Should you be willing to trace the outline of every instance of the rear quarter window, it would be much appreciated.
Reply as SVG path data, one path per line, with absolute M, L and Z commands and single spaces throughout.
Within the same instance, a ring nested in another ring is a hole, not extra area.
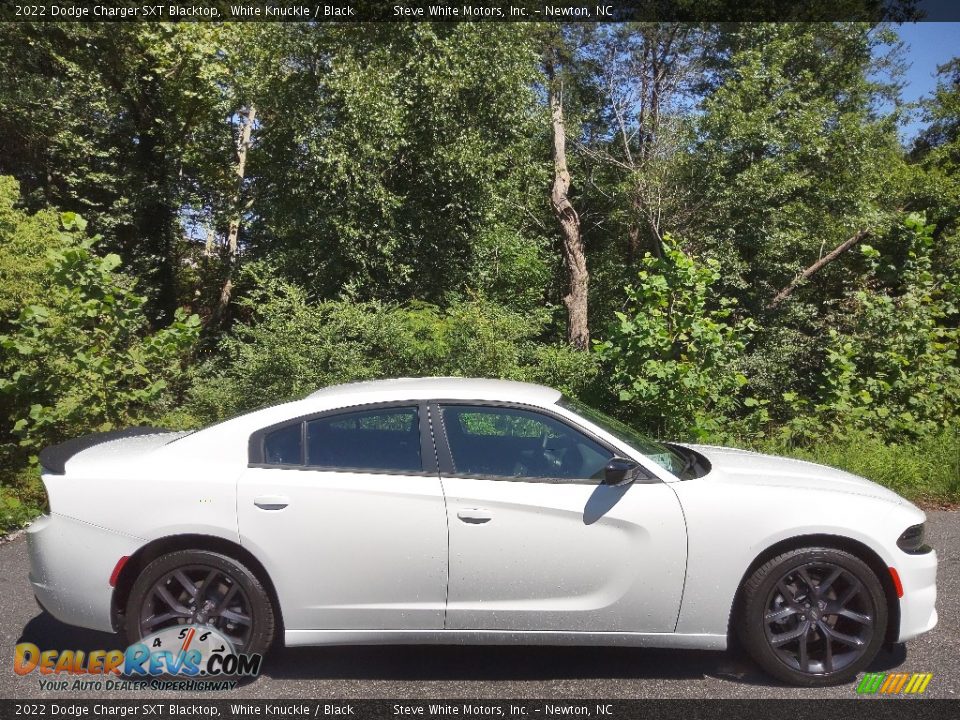
M 267 428 L 251 435 L 250 461 L 253 466 L 290 467 L 335 471 L 406 473 L 418 473 L 423 471 L 419 412 L 416 406 L 390 406 L 359 410 L 327 413 L 271 429 Z
M 288 465 L 299 465 L 303 463 L 302 435 L 302 423 L 297 423 L 272 432 L 266 435 L 264 441 L 264 462 L 269 464 Z

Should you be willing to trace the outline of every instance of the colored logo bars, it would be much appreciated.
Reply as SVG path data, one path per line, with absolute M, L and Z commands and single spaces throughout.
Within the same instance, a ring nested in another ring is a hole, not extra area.
M 933 673 L 868 673 L 863 676 L 856 690 L 857 694 L 921 694 L 925 691 L 933 676 Z

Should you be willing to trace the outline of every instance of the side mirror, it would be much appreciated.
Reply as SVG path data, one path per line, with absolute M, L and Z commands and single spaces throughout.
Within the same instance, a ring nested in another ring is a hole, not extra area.
M 644 468 L 634 461 L 626 458 L 618 457 L 613 457 L 604 468 L 604 475 L 602 484 L 610 486 L 619 487 L 628 485 L 639 478 L 643 478 L 647 476 Z

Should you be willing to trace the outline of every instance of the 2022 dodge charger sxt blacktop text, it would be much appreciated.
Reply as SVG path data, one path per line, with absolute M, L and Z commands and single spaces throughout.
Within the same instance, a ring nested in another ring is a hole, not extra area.
M 813 464 L 724 448 L 656 442 L 548 387 L 507 381 L 425 377 L 330 386 L 301 400 L 269 407 L 190 433 L 140 429 L 82 437 L 45 450 L 40 458 L 51 510 L 28 529 L 33 589 L 40 604 L 62 622 L 103 631 L 124 630 L 131 642 L 181 623 L 213 626 L 241 652 L 263 652 L 275 639 L 288 645 L 432 643 L 578 644 L 723 649 L 734 635 L 766 671 L 792 684 L 819 685 L 848 680 L 867 666 L 884 643 L 903 642 L 935 627 L 936 553 L 923 543 L 924 513 L 900 496 L 862 478 Z

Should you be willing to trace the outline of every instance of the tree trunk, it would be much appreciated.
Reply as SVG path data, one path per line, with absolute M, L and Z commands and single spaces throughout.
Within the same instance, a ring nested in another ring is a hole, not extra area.
M 589 277 L 581 232 L 579 217 L 568 196 L 571 180 L 566 157 L 566 141 L 563 108 L 562 87 L 555 82 L 553 68 L 548 65 L 549 99 L 552 128 L 552 149 L 554 168 L 554 179 L 551 194 L 551 202 L 554 213 L 560 224 L 563 237 L 563 256 L 568 275 L 569 291 L 563 300 L 568 313 L 568 343 L 578 350 L 587 350 L 589 346 L 588 303 L 588 291 Z
M 174 193 L 171 187 L 171 180 L 162 142 L 153 132 L 143 132 L 138 147 L 138 163 L 143 173 L 141 181 L 143 186 L 140 202 L 136 206 L 133 225 L 133 242 L 139 243 L 145 250 L 150 264 L 150 282 L 156 290 L 148 309 L 153 327 L 165 327 L 172 322 L 178 305 L 177 276 L 174 237 L 176 233 L 176 224 L 173 206 Z
M 257 108 L 251 103 L 243 114 L 240 134 L 236 148 L 236 160 L 234 168 L 235 182 L 235 191 L 231 201 L 233 214 L 229 222 L 227 236 L 226 278 L 213 316 L 219 323 L 225 316 L 231 299 L 233 286 L 232 280 L 238 249 L 238 239 L 243 213 L 246 209 L 242 204 L 242 190 L 248 151 L 251 143 L 252 129 L 256 119 Z
M 790 296 L 800 284 L 811 277 L 821 269 L 870 235 L 870 230 L 861 229 L 826 255 L 808 267 L 789 284 L 780 291 L 767 305 L 768 310 L 774 309 Z
M 660 229 L 656 221 L 647 211 L 640 196 L 640 190 L 635 188 L 631 202 L 631 209 L 634 219 L 628 230 L 628 251 L 627 256 L 628 266 L 633 267 L 641 257 L 644 243 L 643 230 L 641 219 L 645 218 L 649 236 L 646 243 L 647 249 L 652 256 L 659 259 L 663 259 L 663 246 Z
M 213 227 L 208 227 L 205 243 L 204 256 L 208 258 L 212 257 L 214 253 L 215 243 L 215 232 Z

